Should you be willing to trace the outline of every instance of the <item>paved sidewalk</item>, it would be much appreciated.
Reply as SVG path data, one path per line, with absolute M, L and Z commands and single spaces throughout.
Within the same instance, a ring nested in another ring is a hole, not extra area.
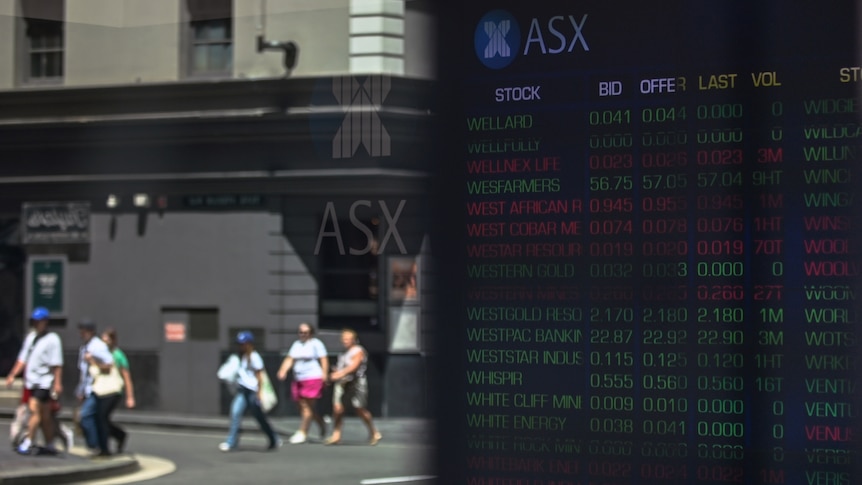
M 82 448 L 74 448 L 71 453 L 61 453 L 55 456 L 42 455 L 38 456 L 22 456 L 13 451 L 10 444 L 0 447 L 0 485 L 17 485 L 21 484 L 36 485 L 44 484 L 48 485 L 68 483 L 90 479 L 111 477 L 136 472 L 139 468 L 138 461 L 131 455 L 121 455 L 104 459 L 91 459 L 86 457 L 86 451 Z
M 131 473 L 139 468 L 133 454 L 122 455 L 106 459 L 91 459 L 86 457 L 84 448 L 75 447 L 72 453 L 55 456 L 22 456 L 13 451 L 8 441 L 8 422 L 14 414 L 14 408 L 0 407 L 0 429 L 6 442 L 0 445 L 0 485 L 21 484 L 59 484 Z M 208 430 L 227 433 L 228 416 L 210 416 L 188 415 L 143 411 L 116 411 L 112 420 L 121 425 L 135 425 Z M 387 443 L 434 444 L 433 420 L 421 418 L 377 418 L 374 423 L 383 436 L 383 442 Z M 345 419 L 342 436 L 345 443 L 367 441 L 367 431 L 359 418 L 350 416 Z M 299 417 L 272 417 L 270 422 L 286 442 L 299 425 Z M 257 430 L 257 423 L 248 416 L 243 422 L 243 429 Z M 321 442 L 316 425 L 312 425 L 309 442 Z M 65 408 L 60 414 L 60 419 L 67 423 L 71 421 L 72 411 Z M 133 434 L 129 452 L 134 452 Z M 327 429 L 331 432 L 331 422 Z

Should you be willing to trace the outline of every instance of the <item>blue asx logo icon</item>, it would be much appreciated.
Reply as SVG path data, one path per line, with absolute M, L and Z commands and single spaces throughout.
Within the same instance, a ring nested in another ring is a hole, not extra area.
M 521 34 L 516 20 L 509 12 L 502 10 L 493 10 L 484 15 L 477 25 L 474 36 L 474 49 L 479 60 L 487 67 L 493 69 L 500 69 L 506 67 L 513 61 L 520 46 Z

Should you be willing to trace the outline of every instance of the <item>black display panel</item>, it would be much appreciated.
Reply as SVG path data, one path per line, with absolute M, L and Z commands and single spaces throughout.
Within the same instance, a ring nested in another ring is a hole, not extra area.
M 860 150 L 858 34 L 854 2 L 647 1 L 643 2 L 501 2 L 451 4 L 442 10 L 440 200 L 437 245 L 445 256 L 440 273 L 442 356 L 440 476 L 443 483 L 494 484 L 857 484 L 857 291 L 859 278 L 857 195 Z

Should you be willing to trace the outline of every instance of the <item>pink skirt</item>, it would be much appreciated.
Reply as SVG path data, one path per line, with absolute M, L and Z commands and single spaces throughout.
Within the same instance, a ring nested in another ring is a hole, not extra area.
M 291 384 L 291 396 L 294 401 L 297 401 L 301 399 L 318 399 L 322 397 L 324 382 L 322 379 L 310 379 L 299 381 L 294 380 Z

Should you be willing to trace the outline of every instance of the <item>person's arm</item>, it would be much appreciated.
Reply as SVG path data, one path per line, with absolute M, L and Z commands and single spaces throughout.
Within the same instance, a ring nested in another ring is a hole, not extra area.
M 110 372 L 112 366 L 115 365 L 113 354 L 109 347 L 103 343 L 99 339 L 100 345 L 97 346 L 97 352 L 95 355 L 95 357 L 98 362 L 98 366 L 100 370 L 104 373 Z
M 263 391 L 263 375 L 264 369 L 260 369 L 255 371 L 255 375 L 257 379 L 258 384 L 258 388 L 257 395 L 259 401 L 262 401 Z
M 97 368 L 103 373 L 108 373 L 113 365 L 112 361 L 105 362 L 105 361 L 96 357 L 92 354 L 88 352 L 84 357 L 88 364 Z
M 121 371 L 122 376 L 124 381 L 126 396 L 126 404 L 127 408 L 134 408 L 136 404 L 135 401 L 133 384 L 130 372 L 128 367 L 123 367 Z
M 13 383 L 16 376 L 21 372 L 25 365 L 25 361 L 17 360 L 13 368 L 7 376 L 6 379 L 6 386 L 11 387 Z
M 59 397 L 62 393 L 63 389 L 62 384 L 62 365 L 58 365 L 60 366 L 55 366 L 51 368 L 52 372 L 54 376 L 53 388 L 53 392 Z
M 325 345 L 321 342 L 319 342 L 319 351 L 321 356 L 319 360 L 323 375 L 323 379 L 324 383 L 329 383 L 329 377 L 330 367 L 329 358 L 326 349 Z
M 292 367 L 294 360 L 289 354 L 284 359 L 279 369 L 277 374 L 277 378 L 282 381 L 286 379 L 288 373 Z
M 265 369 L 263 361 L 259 354 L 255 350 L 248 355 L 248 365 L 253 371 L 257 381 L 258 386 L 257 395 L 259 403 L 262 399 L 263 387 L 263 381 Z
M 56 334 L 53 333 L 47 336 L 48 350 L 48 364 L 53 375 L 52 393 L 56 396 L 57 400 L 63 391 L 62 376 L 63 360 L 62 345 L 60 339 Z
M 11 387 L 12 384 L 16 376 L 21 373 L 26 364 L 26 361 L 30 352 L 30 348 L 33 344 L 34 339 L 32 333 L 26 337 L 17 357 L 15 364 L 11 372 L 7 375 L 6 382 L 7 387 Z
M 338 371 L 333 372 L 331 375 L 332 380 L 336 381 L 341 379 L 346 376 L 355 372 L 361 365 L 362 361 L 364 357 L 364 352 L 356 352 L 352 357 L 350 361 L 346 367 Z
M 329 357 L 325 355 L 319 359 L 323 374 L 323 379 L 325 383 L 329 381 Z

